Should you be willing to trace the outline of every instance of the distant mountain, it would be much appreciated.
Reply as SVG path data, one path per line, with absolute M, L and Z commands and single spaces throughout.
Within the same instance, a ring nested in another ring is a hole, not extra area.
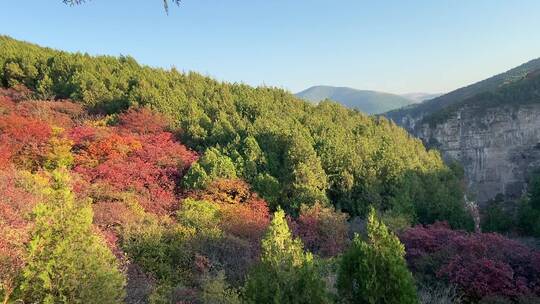
M 313 86 L 295 95 L 301 98 L 316 103 L 326 99 L 329 99 L 337 102 L 347 107 L 359 110 L 368 114 L 379 114 L 394 109 L 409 105 L 416 102 L 415 100 L 408 98 L 399 95 L 381 92 L 365 90 L 361 90 L 345 87 L 321 86 Z
M 415 92 L 413 93 L 399 94 L 402 96 L 408 99 L 410 99 L 416 102 L 417 103 L 432 99 L 433 99 L 442 95 L 444 94 L 442 93 L 427 93 L 419 92 Z
M 398 124 L 410 130 L 419 122 L 426 117 L 434 115 L 440 111 L 444 111 L 447 107 L 464 101 L 480 93 L 493 92 L 501 87 L 523 79 L 531 72 L 540 69 L 540 58 L 537 58 L 508 71 L 451 92 L 433 99 L 420 103 L 411 105 L 407 105 L 402 108 L 393 110 L 383 114 L 387 117 L 393 120 Z

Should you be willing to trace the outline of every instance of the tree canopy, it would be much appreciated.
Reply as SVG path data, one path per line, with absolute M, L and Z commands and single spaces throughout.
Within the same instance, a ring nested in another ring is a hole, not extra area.
M 139 65 L 132 57 L 91 56 L 79 53 L 73 54 L 40 47 L 3 36 L 0 40 L 0 65 L 4 72 L 0 76 L 1 85 L 11 87 L 23 85 L 33 90 L 36 98 L 70 98 L 95 112 L 106 113 L 119 113 L 131 107 L 145 107 L 157 110 L 169 119 L 171 128 L 178 130 L 182 141 L 191 148 L 204 155 L 191 170 L 187 182 L 190 187 L 199 188 L 209 184 L 213 179 L 239 177 L 248 181 L 269 203 L 273 210 L 280 206 L 289 213 L 298 214 L 301 205 L 330 204 L 352 215 L 366 215 L 370 204 L 384 212 L 397 211 L 411 222 L 430 223 L 436 220 L 449 220 L 453 227 L 470 228 L 471 222 L 465 211 L 460 173 L 446 166 L 437 152 L 427 151 L 419 140 L 412 138 L 401 128 L 381 117 L 371 117 L 327 101 L 314 106 L 281 89 L 268 87 L 252 87 L 242 84 L 220 82 L 193 72 L 183 73 L 175 69 L 167 70 Z

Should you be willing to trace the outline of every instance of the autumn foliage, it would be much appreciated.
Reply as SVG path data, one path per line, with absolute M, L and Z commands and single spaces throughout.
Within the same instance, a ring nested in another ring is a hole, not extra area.
M 328 257 L 335 256 L 343 252 L 348 242 L 348 236 L 347 215 L 341 212 L 336 212 L 332 207 L 325 207 L 317 203 L 310 207 L 306 206 L 302 206 L 300 214 L 296 222 L 296 232 L 301 238 L 307 249 L 324 257 Z
M 423 280 L 444 280 L 459 287 L 469 300 L 476 301 L 488 296 L 500 296 L 513 299 L 526 295 L 540 295 L 540 253 L 516 241 L 511 240 L 495 233 L 468 233 L 452 230 L 443 222 L 427 226 L 418 226 L 405 231 L 401 238 L 407 249 L 407 259 L 413 272 L 424 276 Z
M 250 189 L 249 185 L 241 180 L 220 179 L 213 182 L 210 186 L 205 189 L 190 193 L 190 197 L 201 200 L 207 200 L 217 203 L 221 211 L 221 228 L 225 231 L 237 237 L 249 240 L 253 246 L 258 247 L 258 244 L 264 233 L 264 232 L 270 221 L 270 216 L 268 207 L 266 202 Z

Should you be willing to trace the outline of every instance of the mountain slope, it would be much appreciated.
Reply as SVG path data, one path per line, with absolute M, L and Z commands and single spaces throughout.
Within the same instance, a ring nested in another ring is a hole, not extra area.
M 412 92 L 414 93 L 399 94 L 402 96 L 408 99 L 410 99 L 417 103 L 433 99 L 443 95 L 443 93 L 430 93 L 416 92 Z
M 296 94 L 300 98 L 313 102 L 318 102 L 327 99 L 333 100 L 349 108 L 355 109 L 370 114 L 378 114 L 387 111 L 405 106 L 415 102 L 414 100 L 398 95 L 381 92 L 365 90 L 361 90 L 345 87 L 321 86 L 314 86 Z
M 540 69 L 540 58 L 530 61 L 508 71 L 470 85 L 453 91 L 449 93 L 419 104 L 409 105 L 402 108 L 390 111 L 382 115 L 391 119 L 400 125 L 410 130 L 424 117 L 431 115 L 453 104 L 458 103 L 479 93 L 494 91 L 502 86 L 509 84 L 522 79 L 530 72 Z
M 443 109 L 426 116 L 416 124 L 413 133 L 427 143 L 438 148 L 446 158 L 459 161 L 463 166 L 470 191 L 478 202 L 483 203 L 493 198 L 499 193 L 512 200 L 521 198 L 527 187 L 527 180 L 530 173 L 540 167 L 540 71 L 533 71 L 520 80 L 505 85 L 493 91 L 483 92 L 461 101 L 452 104 Z
M 193 72 L 187 73 L 141 66 L 131 57 L 93 56 L 56 51 L 0 36 L 0 84 L 17 89 L 22 85 L 35 91 L 34 97 L 53 99 L 70 98 L 95 112 L 115 115 L 130 108 L 147 107 L 166 115 L 171 121 L 171 128 L 176 129 L 183 144 L 203 155 L 187 174 L 185 183 L 195 187 L 204 187 L 217 178 L 244 178 L 274 209 L 279 206 L 293 215 L 297 214 L 302 204 L 330 203 L 354 215 L 364 215 L 371 205 L 386 211 L 407 204 L 408 218 L 425 223 L 446 219 L 455 227 L 469 226 L 470 222 L 464 209 L 458 175 L 445 165 L 437 152 L 427 151 L 420 141 L 412 138 L 402 129 L 381 117 L 370 117 L 331 102 L 322 102 L 316 106 L 304 101 L 281 89 L 220 82 Z M 442 191 L 425 194 L 424 188 L 433 187 L 433 180 Z M 458 210 L 460 216 L 450 216 L 446 210 Z
M 480 203 L 485 203 L 499 194 L 503 194 L 505 198 L 513 200 L 518 199 L 526 192 L 528 175 L 540 166 L 540 71 L 540 59 L 536 59 L 509 71 L 418 105 L 414 105 L 384 114 L 407 128 L 415 136 L 423 140 L 426 145 L 437 148 L 447 160 L 458 161 L 463 167 L 469 191 L 474 199 Z

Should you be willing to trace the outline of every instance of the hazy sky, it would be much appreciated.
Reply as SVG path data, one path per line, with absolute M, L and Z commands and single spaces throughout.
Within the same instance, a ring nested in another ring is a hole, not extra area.
M 358 0 L 183 0 L 181 7 L 172 7 L 168 16 L 163 12 L 162 0 L 94 0 L 77 7 L 64 6 L 60 0 L 0 0 L 0 33 L 39 44 L 65 50 L 87 52 L 91 54 L 131 55 L 143 64 L 197 71 L 222 80 L 258 85 L 263 84 L 286 88 L 295 92 L 316 84 L 335 85 L 400 93 L 420 91 L 427 92 L 445 92 L 507 70 L 531 59 L 540 57 L 540 0 L 509 1 L 485 0 L 368 1 Z

